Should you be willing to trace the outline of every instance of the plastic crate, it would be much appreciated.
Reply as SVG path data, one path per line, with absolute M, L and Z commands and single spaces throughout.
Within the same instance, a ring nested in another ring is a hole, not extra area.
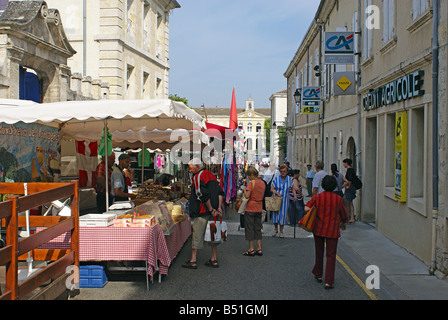
M 109 226 L 113 224 L 113 220 L 118 216 L 115 214 L 109 214 L 103 213 L 105 214 L 88 214 L 84 215 L 79 218 L 79 224 L 81 227 L 86 226 L 95 226 L 99 227 L 100 226 L 105 227 Z
M 103 266 L 95 265 L 81 265 L 80 268 L 80 288 L 100 288 L 104 287 L 108 280 Z

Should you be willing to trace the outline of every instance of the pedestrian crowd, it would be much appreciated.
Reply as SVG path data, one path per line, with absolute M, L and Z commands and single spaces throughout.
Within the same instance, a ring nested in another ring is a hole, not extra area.
M 246 182 L 242 190 L 243 195 L 246 200 L 244 218 L 245 239 L 249 242 L 249 249 L 243 252 L 243 256 L 263 256 L 262 245 L 262 230 L 265 217 L 269 214 L 274 226 L 273 237 L 284 238 L 284 224 L 296 225 L 312 208 L 316 209 L 317 220 L 313 232 L 315 247 L 315 263 L 312 273 L 317 282 L 322 282 L 325 275 L 325 289 L 333 289 L 337 246 L 340 235 L 340 229 L 345 229 L 345 224 L 355 222 L 353 206 L 353 201 L 356 197 L 355 179 L 358 179 L 350 159 L 344 159 L 343 164 L 347 170 L 345 176 L 339 172 L 336 164 L 331 164 L 331 175 L 326 172 L 322 161 L 317 161 L 314 170 L 311 165 L 307 165 L 306 180 L 309 200 L 306 204 L 300 179 L 300 170 L 293 170 L 287 162 L 276 170 L 271 167 L 261 176 L 256 168 L 250 167 L 246 173 Z M 209 220 L 213 220 L 222 215 L 223 192 L 216 177 L 209 171 L 205 169 L 199 159 L 192 159 L 189 164 L 189 169 L 192 179 L 189 213 L 193 221 L 192 232 L 192 251 L 190 260 L 184 263 L 183 268 L 197 269 L 197 251 L 204 248 L 206 244 L 204 238 Z M 266 211 L 265 197 L 281 197 L 281 204 L 278 211 Z M 211 258 L 205 264 L 215 268 L 219 267 L 217 256 L 217 243 L 208 242 L 212 251 Z M 323 261 L 325 253 L 326 258 L 325 271 Z

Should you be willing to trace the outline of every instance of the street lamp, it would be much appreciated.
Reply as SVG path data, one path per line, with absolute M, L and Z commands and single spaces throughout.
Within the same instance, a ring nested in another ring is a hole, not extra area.
M 301 89 L 297 88 L 294 94 L 294 98 L 296 105 L 299 105 L 301 101 Z

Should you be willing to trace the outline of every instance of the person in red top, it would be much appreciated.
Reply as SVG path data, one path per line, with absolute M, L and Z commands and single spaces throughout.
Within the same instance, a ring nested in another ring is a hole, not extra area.
M 314 205 L 317 210 L 317 217 L 315 226 L 313 231 L 315 244 L 315 264 L 312 272 L 315 278 L 318 282 L 322 282 L 323 268 L 323 260 L 324 250 L 326 250 L 325 288 L 329 289 L 333 288 L 335 269 L 338 238 L 340 237 L 340 228 L 345 229 L 345 225 L 348 221 L 348 219 L 343 199 L 335 193 L 331 192 L 337 187 L 337 180 L 332 176 L 326 176 L 322 181 L 322 185 L 324 192 L 314 195 L 312 199 L 304 206 L 307 213 Z
M 198 158 L 194 158 L 188 163 L 189 171 L 193 174 L 192 178 L 191 193 L 189 200 L 189 213 L 190 217 L 193 221 L 192 228 L 192 250 L 191 259 L 184 263 L 181 267 L 192 269 L 197 269 L 197 251 L 204 248 L 204 237 L 208 221 L 212 216 L 215 217 L 222 215 L 223 192 L 215 176 L 209 171 L 204 169 L 202 161 Z M 206 263 L 206 265 L 215 268 L 219 267 L 217 259 L 217 244 L 210 243 L 212 251 L 212 257 Z

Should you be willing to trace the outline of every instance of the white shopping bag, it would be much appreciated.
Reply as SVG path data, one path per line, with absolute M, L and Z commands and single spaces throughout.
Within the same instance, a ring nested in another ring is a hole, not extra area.
M 217 221 L 215 216 L 213 221 L 208 221 L 208 224 L 206 228 L 204 239 L 204 241 L 214 243 L 220 243 L 224 241 L 227 241 L 227 225 L 225 221 L 223 223 L 221 215 L 219 221 Z

